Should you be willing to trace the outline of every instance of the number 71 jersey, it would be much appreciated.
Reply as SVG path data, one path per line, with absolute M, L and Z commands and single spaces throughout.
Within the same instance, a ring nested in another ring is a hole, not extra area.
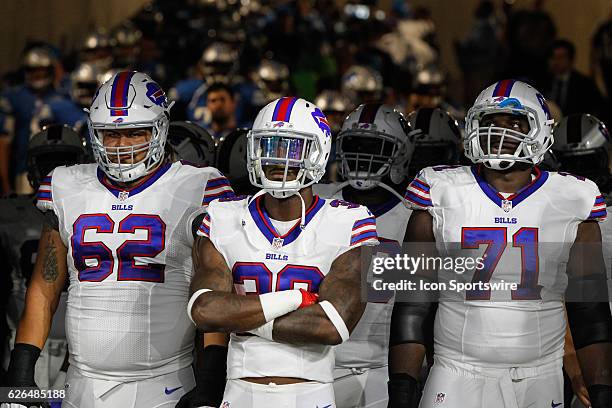
M 95 164 L 58 167 L 43 182 L 37 194 L 37 207 L 44 211 L 52 211 L 58 216 L 60 237 L 68 250 L 67 263 L 70 281 L 66 319 L 66 329 L 70 352 L 70 363 L 89 377 L 117 381 L 140 380 L 176 371 L 191 364 L 194 329 L 185 312 L 192 273 L 191 248 L 193 243 L 192 222 L 212 198 L 232 193 L 229 183 L 215 168 L 201 168 L 176 162 L 162 165 L 150 175 L 129 189 L 121 189 L 112 184 Z
M 493 291 L 479 288 L 460 292 L 449 290 L 442 292 L 434 330 L 435 352 L 445 357 L 474 364 L 509 367 L 544 363 L 563 357 L 565 323 L 563 303 L 558 295 L 565 292 L 567 278 L 564 272 L 571 246 L 576 237 L 578 225 L 585 220 L 603 220 L 606 214 L 604 201 L 595 184 L 589 180 L 565 173 L 547 172 L 534 167 L 531 183 L 515 194 L 498 193 L 484 180 L 479 166 L 441 166 L 423 169 L 408 187 L 405 197 L 412 203 L 415 209 L 426 210 L 432 215 L 436 246 L 443 257 L 457 250 L 474 257 L 483 257 L 483 269 L 468 272 L 465 278 L 455 277 L 458 281 L 496 284 L 515 283 L 518 289 L 498 290 Z M 457 276 L 452 271 L 446 276 Z
M 264 195 L 251 200 L 245 197 L 216 200 L 211 203 L 198 234 L 209 238 L 215 247 L 222 255 L 232 273 L 235 291 L 239 294 L 257 294 L 301 288 L 316 294 L 336 258 L 344 253 L 360 246 L 378 244 L 375 217 L 364 207 L 339 200 L 325 200 L 315 196 L 312 204 L 305 214 L 305 227 L 301 229 L 299 220 L 289 231 L 282 235 L 277 232 L 262 203 Z M 232 333 L 229 346 L 227 371 L 228 379 L 270 376 L 300 378 L 321 382 L 333 382 L 334 353 L 331 346 L 312 344 L 301 346 L 271 341 L 257 336 Z

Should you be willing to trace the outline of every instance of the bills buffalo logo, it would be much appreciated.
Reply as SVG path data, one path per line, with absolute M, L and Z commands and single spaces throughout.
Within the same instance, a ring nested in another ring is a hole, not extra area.
M 331 137 L 331 129 L 327 119 L 324 114 L 319 108 L 315 108 L 315 109 L 311 114 L 314 120 L 317 124 L 321 131 L 329 137 Z
M 275 122 L 272 127 L 275 128 L 283 127 L 285 124 L 286 123 L 281 121 L 279 122 Z
M 113 119 L 113 123 L 121 123 L 123 122 L 123 118 L 119 117 L 121 118 L 118 118 L 114 120 Z
M 158 84 L 152 82 L 148 82 L 146 86 L 147 90 L 146 95 L 152 102 L 159 106 L 167 107 L 167 100 L 166 96 L 164 92 Z

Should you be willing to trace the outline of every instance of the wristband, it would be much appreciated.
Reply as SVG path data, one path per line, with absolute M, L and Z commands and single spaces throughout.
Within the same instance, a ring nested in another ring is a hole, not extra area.
M 249 331 L 248 332 L 257 336 L 260 337 L 273 341 L 273 328 L 274 320 L 273 320 L 266 323 L 265 324 L 254 329 Z
M 189 318 L 192 322 L 193 324 L 197 326 L 197 325 L 192 316 L 192 309 L 193 305 L 199 296 L 204 293 L 212 291 L 213 290 L 207 289 L 200 289 L 194 293 L 190 298 L 187 307 L 187 313 Z
M 259 295 L 261 306 L 266 322 L 269 322 L 275 319 L 298 309 L 302 302 L 302 293 L 298 290 L 283 290 L 285 291 L 271 292 Z

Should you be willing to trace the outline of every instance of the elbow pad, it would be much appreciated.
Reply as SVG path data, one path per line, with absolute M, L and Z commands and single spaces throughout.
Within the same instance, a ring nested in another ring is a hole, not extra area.
M 566 306 L 569 323 L 574 343 L 577 350 L 592 344 L 606 342 L 612 342 L 612 317 L 608 301 L 607 283 L 604 275 L 598 275 L 587 277 L 569 279 L 566 301 Z
M 429 302 L 396 302 L 394 305 L 391 319 L 390 342 L 390 346 L 393 346 L 405 343 L 418 343 L 426 346 L 430 343 L 433 336 L 433 327 L 432 323 L 437 309 L 437 303 Z

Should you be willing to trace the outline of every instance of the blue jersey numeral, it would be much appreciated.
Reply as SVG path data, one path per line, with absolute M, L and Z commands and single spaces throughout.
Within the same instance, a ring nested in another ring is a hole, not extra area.
M 254 289 L 246 293 L 249 294 L 262 294 L 274 291 L 291 290 L 289 289 L 303 288 L 308 291 L 317 293 L 324 276 L 317 267 L 297 265 L 288 265 L 278 272 L 275 288 L 272 287 L 273 274 L 264 263 L 236 262 L 232 270 L 234 283 L 245 285 L 245 290 L 249 281 Z
M 108 214 L 86 214 L 80 216 L 73 225 L 73 233 L 71 238 L 72 254 L 75 267 L 78 271 L 78 279 L 81 281 L 100 282 L 106 279 L 113 271 L 115 260 L 118 260 L 117 280 L 126 281 L 164 282 L 164 273 L 165 265 L 161 264 L 149 263 L 145 265 L 137 265 L 135 258 L 140 257 L 153 258 L 165 249 L 165 230 L 166 226 L 159 216 L 153 215 L 130 214 L 119 223 L 116 233 L 134 233 L 138 230 L 147 230 L 147 240 L 127 240 L 117 249 L 115 255 L 102 241 L 85 241 L 85 234 L 87 230 L 94 230 L 99 234 L 111 234 L 115 232 L 115 224 Z M 95 266 L 88 266 L 87 260 L 95 260 Z
M 538 229 L 525 227 L 518 230 L 512 237 L 512 246 L 521 248 L 521 281 L 517 289 L 511 291 L 512 300 L 536 300 L 541 299 L 540 293 L 542 288 L 538 283 L 539 271 L 538 246 Z M 462 248 L 471 249 L 477 249 L 483 244 L 487 245 L 483 258 L 483 269 L 477 269 L 471 282 L 489 282 L 498 263 L 507 245 L 507 227 L 462 227 Z M 466 290 L 466 300 L 490 300 L 491 290 Z

